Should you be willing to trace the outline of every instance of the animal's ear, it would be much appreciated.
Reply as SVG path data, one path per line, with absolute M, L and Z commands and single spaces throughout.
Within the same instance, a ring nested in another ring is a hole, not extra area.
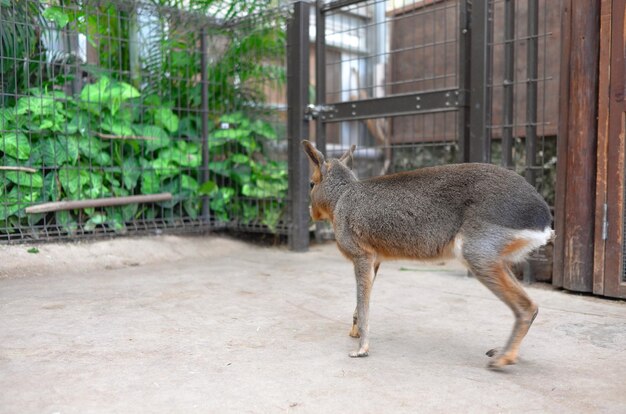
M 319 151 L 307 140 L 302 140 L 302 144 L 306 153 L 314 164 L 319 168 L 322 166 L 325 160 L 323 154 Z
M 341 162 L 345 165 L 351 169 L 352 169 L 353 161 L 353 154 L 356 148 L 356 145 L 352 145 L 349 150 L 340 157 L 339 160 Z

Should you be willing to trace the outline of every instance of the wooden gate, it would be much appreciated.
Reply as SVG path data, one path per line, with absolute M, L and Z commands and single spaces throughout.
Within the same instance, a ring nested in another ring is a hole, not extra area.
M 598 111 L 598 168 L 596 186 L 596 214 L 594 238 L 594 265 L 593 292 L 601 295 L 626 298 L 626 227 L 624 206 L 626 170 L 624 140 L 626 132 L 625 70 L 626 36 L 625 24 L 626 0 L 603 0 L 601 7 L 600 64 Z

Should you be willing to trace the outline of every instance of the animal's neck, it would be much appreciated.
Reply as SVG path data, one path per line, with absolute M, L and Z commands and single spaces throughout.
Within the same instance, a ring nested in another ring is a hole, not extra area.
M 331 212 L 334 211 L 336 205 L 339 200 L 344 193 L 349 190 L 356 181 L 355 177 L 347 174 L 332 180 L 332 185 L 328 185 L 326 189 L 325 196 L 327 207 Z

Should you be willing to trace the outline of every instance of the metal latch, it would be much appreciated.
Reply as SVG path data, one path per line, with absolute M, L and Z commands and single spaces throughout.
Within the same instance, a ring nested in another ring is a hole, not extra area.
M 316 105 L 310 104 L 305 108 L 304 115 L 305 119 L 309 120 L 317 119 L 322 115 L 327 113 L 331 113 L 335 111 L 335 107 L 331 105 Z

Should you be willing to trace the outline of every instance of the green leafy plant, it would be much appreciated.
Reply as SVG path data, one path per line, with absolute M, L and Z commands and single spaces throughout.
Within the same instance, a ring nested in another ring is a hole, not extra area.
M 122 231 L 126 223 L 142 215 L 175 219 L 183 213 L 196 219 L 201 212 L 201 196 L 209 196 L 211 211 L 217 220 L 228 222 L 236 219 L 246 223 L 257 221 L 274 229 L 278 221 L 287 187 L 286 164 L 266 159 L 263 150 L 263 142 L 277 140 L 277 134 L 270 124 L 260 119 L 252 120 L 241 112 L 222 115 L 218 120 L 225 127 L 211 130 L 209 142 L 211 180 L 200 184 L 201 144 L 191 125 L 186 128 L 187 138 L 175 139 L 184 122 L 169 108 L 152 99 L 153 106 L 146 106 L 144 111 L 135 110 L 140 105 L 141 93 L 128 84 L 103 77 L 94 83 L 84 86 L 77 100 L 59 91 L 32 90 L 30 95 L 20 98 L 14 107 L 2 109 L 3 129 L 0 150 L 2 165 L 34 167 L 38 172 L 0 171 L 0 220 L 6 221 L 9 228 L 31 221 L 24 211 L 24 207 L 38 202 L 146 194 L 167 191 L 174 195 L 173 199 L 158 206 L 139 209 L 136 205 L 103 209 L 56 213 L 55 218 L 58 224 L 71 233 L 82 219 L 88 232 L 101 225 Z
M 53 70 L 35 80 L 30 74 L 46 72 L 29 70 L 19 74 L 24 79 L 0 109 L 0 165 L 16 168 L 0 170 L 0 228 L 10 231 L 47 221 L 71 233 L 81 228 L 88 231 L 104 227 L 124 232 L 127 223 L 137 219 L 175 221 L 187 218 L 197 219 L 202 212 L 202 200 L 207 200 L 212 219 L 229 223 L 263 225 L 275 230 L 283 213 L 287 184 L 286 163 L 270 159 L 268 150 L 279 137 L 267 118 L 268 110 L 263 106 L 267 79 L 279 84 L 286 79 L 282 66 L 285 48 L 284 28 L 279 19 L 253 19 L 244 23 L 240 17 L 259 11 L 270 3 L 258 0 L 202 1 L 155 0 L 164 14 L 152 14 L 151 32 L 142 35 L 150 41 L 140 56 L 136 48 L 141 3 L 116 2 L 92 4 L 57 1 L 33 9 L 17 8 L 25 26 L 37 28 L 33 22 L 40 21 L 41 30 L 81 33 L 95 52 L 97 65 L 80 65 L 82 88 L 73 75 L 55 75 Z M 218 39 L 219 50 L 211 50 L 206 69 L 210 111 L 207 120 L 209 126 L 209 181 L 202 181 L 201 100 L 199 30 L 183 18 L 190 13 L 178 13 L 175 7 L 187 7 L 207 13 L 219 14 L 224 22 L 237 20 L 236 24 L 204 26 L 212 39 Z M 172 200 L 151 205 L 118 207 L 29 215 L 23 210 L 29 205 L 50 201 L 85 199 L 157 193 L 172 192 Z M 3 53 L 15 62 L 35 56 L 44 65 L 50 52 L 42 49 L 38 30 L 27 31 L 22 34 L 34 38 L 23 44 L 38 47 Z M 17 24 L 10 36 L 19 36 Z M 2 45 L 23 45 L 9 40 Z

